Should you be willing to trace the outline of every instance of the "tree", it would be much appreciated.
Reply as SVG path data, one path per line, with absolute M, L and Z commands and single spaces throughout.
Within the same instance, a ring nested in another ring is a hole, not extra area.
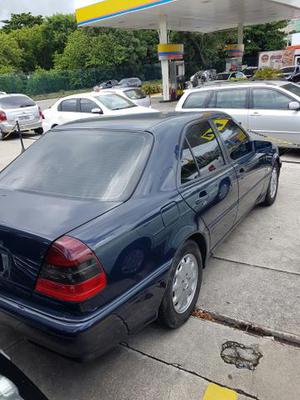
M 0 44 L 1 42 L 0 51 L 0 69 L 2 73 L 5 73 L 19 70 L 22 64 L 22 59 L 23 53 L 15 39 L 9 35 L 5 33 L 0 31 Z
M 29 11 L 28 13 L 12 14 L 10 20 L 6 20 L 0 21 L 5 25 L 1 28 L 5 33 L 9 33 L 15 30 L 24 28 L 25 27 L 32 27 L 36 25 L 40 25 L 42 24 L 44 20 L 42 16 L 41 15 L 35 16 L 33 16 Z
M 15 39 L 19 46 L 22 50 L 23 55 L 21 63 L 21 67 L 22 71 L 27 73 L 33 71 L 37 68 L 43 66 L 43 62 L 45 55 L 48 51 L 47 48 L 47 44 L 44 39 L 43 25 L 36 25 L 32 27 L 25 27 L 12 32 L 8 35 L 12 38 Z
M 249 27 L 245 27 L 244 35 L 245 51 L 245 60 L 250 59 L 257 61 L 257 56 L 259 51 L 267 51 L 278 50 L 282 49 L 286 47 L 287 39 L 287 35 L 284 30 L 288 25 L 288 21 L 281 21 L 261 25 L 257 25 Z

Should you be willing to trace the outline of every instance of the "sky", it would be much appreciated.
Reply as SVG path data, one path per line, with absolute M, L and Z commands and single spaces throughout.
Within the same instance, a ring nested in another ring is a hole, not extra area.
M 51 15 L 57 13 L 70 13 L 74 12 L 76 8 L 91 4 L 102 0 L 0 0 L 0 20 L 8 19 L 11 13 L 30 12 L 35 15 Z

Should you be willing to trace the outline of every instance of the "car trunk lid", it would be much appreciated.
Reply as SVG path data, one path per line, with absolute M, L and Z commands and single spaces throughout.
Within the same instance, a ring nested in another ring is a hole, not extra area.
M 120 205 L 120 202 L 87 201 L 74 199 L 42 195 L 18 191 L 0 189 L 0 289 L 3 293 L 7 293 L 24 296 L 29 296 L 34 288 L 39 271 L 48 248 L 53 241 L 72 230 Z

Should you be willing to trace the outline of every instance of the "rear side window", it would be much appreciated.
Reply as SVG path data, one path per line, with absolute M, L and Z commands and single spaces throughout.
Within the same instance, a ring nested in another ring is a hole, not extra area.
M 223 90 L 215 91 L 214 107 L 216 108 L 225 109 L 243 109 L 247 107 L 247 93 L 248 93 L 247 89 L 225 89 L 227 90 Z
M 214 132 L 208 122 L 204 122 L 192 126 L 187 134 L 187 140 L 191 147 L 192 151 L 197 163 L 201 176 L 207 176 L 218 170 L 224 166 L 224 161 L 221 149 L 218 142 Z
M 99 106 L 94 102 L 88 99 L 80 99 L 80 111 L 83 113 L 91 113 L 93 109 L 98 108 L 99 110 Z
M 235 160 L 251 152 L 252 150 L 250 144 L 249 136 L 242 130 L 240 126 L 230 119 L 224 118 L 220 119 L 214 119 L 213 121 L 216 126 L 225 145 L 231 158 Z
M 259 109 L 282 110 L 289 110 L 289 104 L 292 100 L 291 98 L 284 94 L 276 90 L 270 89 L 256 88 L 252 89 L 253 99 L 253 109 Z
M 211 93 L 211 91 L 200 91 L 192 93 L 187 97 L 183 105 L 184 110 L 185 109 L 192 109 L 205 108 L 207 103 L 207 101 Z
M 62 101 L 59 106 L 59 111 L 66 112 L 77 112 L 77 99 L 68 99 L 63 101 Z
M 182 152 L 181 163 L 181 182 L 182 184 L 193 181 L 195 179 L 199 178 L 199 171 L 195 160 L 191 152 L 188 142 L 185 140 Z
M 146 98 L 146 96 L 143 92 L 142 90 L 138 89 L 132 89 L 125 92 L 126 96 L 133 100 L 137 100 Z
M 214 132 L 208 122 L 204 122 L 192 126 L 188 131 L 186 137 L 182 155 L 182 161 L 181 180 L 183 184 L 199 177 L 208 176 L 210 175 L 224 166 L 224 160 L 222 152 Z
M 21 95 L 19 96 L 12 96 L 4 97 L 0 99 L 0 108 L 5 109 L 9 109 L 22 108 L 31 107 L 36 105 L 34 101 L 28 97 L 26 96 Z
M 89 130 L 73 131 L 60 131 L 53 134 L 47 134 L 25 152 L 0 174 L 0 188 L 28 191 L 52 195 L 86 199 L 98 199 L 104 201 L 122 201 L 127 199 L 133 191 L 140 177 L 149 155 L 153 140 L 151 134 L 145 133 L 113 132 L 109 131 L 93 132 Z

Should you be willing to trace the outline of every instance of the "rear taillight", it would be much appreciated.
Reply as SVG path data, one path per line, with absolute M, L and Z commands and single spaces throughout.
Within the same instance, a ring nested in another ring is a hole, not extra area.
M 45 295 L 62 301 L 71 302 L 82 302 L 91 298 L 103 290 L 107 285 L 106 275 L 97 257 L 88 246 L 77 239 L 68 236 L 64 236 L 53 243 L 49 249 L 45 258 L 36 286 L 35 291 Z
M 6 112 L 0 111 L 0 120 L 1 122 L 6 121 L 7 121 L 7 117 L 5 113 Z
M 39 115 L 41 119 L 45 119 L 45 117 L 40 107 L 38 107 L 39 111 Z

